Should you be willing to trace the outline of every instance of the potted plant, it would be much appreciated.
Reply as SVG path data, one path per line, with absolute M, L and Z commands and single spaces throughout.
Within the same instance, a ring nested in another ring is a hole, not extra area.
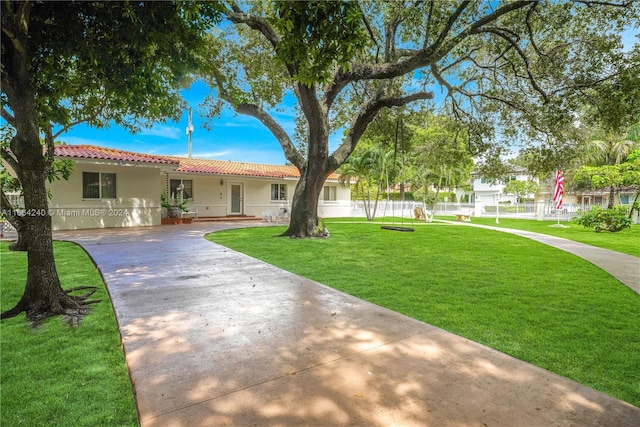
M 167 224 L 190 223 L 192 220 L 192 218 L 181 218 L 181 212 L 188 212 L 186 199 L 179 203 L 174 198 L 173 203 L 169 201 L 168 194 L 164 191 L 161 195 L 161 206 L 165 209 L 166 217 L 162 219 L 162 224 Z

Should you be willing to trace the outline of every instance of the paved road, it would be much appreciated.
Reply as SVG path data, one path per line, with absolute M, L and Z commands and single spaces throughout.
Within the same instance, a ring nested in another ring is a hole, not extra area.
M 56 233 L 56 238 L 78 242 L 89 252 L 103 274 L 114 305 L 134 386 L 142 426 L 578 426 L 640 426 L 640 409 L 559 376 L 440 329 L 374 305 L 209 242 L 201 237 L 207 232 L 237 225 L 227 224 L 194 224 L 190 225 Z

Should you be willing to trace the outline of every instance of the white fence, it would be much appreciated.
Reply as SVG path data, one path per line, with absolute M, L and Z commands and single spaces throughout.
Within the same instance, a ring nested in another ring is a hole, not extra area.
M 490 205 L 469 203 L 439 202 L 436 207 L 434 215 L 445 216 L 454 215 L 459 212 L 471 211 L 473 216 L 492 217 L 556 220 L 568 221 L 575 217 L 581 212 L 587 212 L 593 205 L 586 205 L 564 204 L 561 210 L 556 210 L 553 203 L 541 202 L 536 203 L 530 202 L 518 204 L 508 204 Z M 414 218 L 413 211 L 415 207 L 421 207 L 428 211 L 432 211 L 433 207 L 430 203 L 425 207 L 424 203 L 415 201 L 390 201 L 382 200 L 378 201 L 375 218 L 391 217 Z M 364 201 L 351 201 L 351 216 L 367 218 L 364 206 Z M 373 215 L 374 202 L 370 202 L 370 211 Z

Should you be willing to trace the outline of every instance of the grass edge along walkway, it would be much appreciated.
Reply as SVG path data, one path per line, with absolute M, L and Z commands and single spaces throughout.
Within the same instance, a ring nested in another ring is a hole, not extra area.
M 577 256 L 586 260 L 610 274 L 635 292 L 640 294 L 640 258 L 628 254 L 590 245 L 572 240 L 552 235 L 523 230 L 512 228 L 508 228 L 479 224 L 474 224 L 470 222 L 459 222 L 440 220 L 435 220 L 453 225 L 478 227 L 501 232 L 509 233 L 530 239 L 562 250 Z
M 571 240 L 582 243 L 627 254 L 633 256 L 640 257 L 640 224 L 634 224 L 629 228 L 616 233 L 604 232 L 596 233 L 593 229 L 587 228 L 573 222 L 561 221 L 562 227 L 557 227 L 558 222 L 549 220 L 541 221 L 529 219 L 511 218 L 499 218 L 499 224 L 495 224 L 495 218 L 483 217 L 471 217 L 471 224 L 478 225 L 478 224 L 508 229 L 513 229 L 538 233 Z M 452 217 L 442 216 L 437 216 L 433 219 L 451 221 Z
M 327 220 L 331 239 L 298 239 L 274 238 L 282 228 L 274 227 L 230 230 L 209 234 L 208 239 L 305 277 L 483 344 L 638 406 L 640 402 L 640 376 L 636 373 L 640 362 L 640 296 L 600 269 L 581 258 L 526 238 L 479 228 L 438 224 L 416 227 L 414 234 L 380 230 L 379 224 L 333 223 Z
M 125 361 L 115 315 L 101 275 L 84 250 L 76 244 L 67 242 L 54 242 L 55 257 L 62 286 L 66 289 L 82 285 L 99 287 L 92 298 L 101 299 L 100 303 L 91 306 L 91 311 L 77 327 L 69 327 L 60 316 L 45 320 L 39 327 L 31 328 L 23 314 L 0 322 L 1 364 L 0 378 L 1 392 L 0 417 L 4 426 L 30 425 L 65 426 L 72 424 L 76 426 L 139 426 L 132 386 Z M 1 282 L 1 309 L 6 310 L 18 301 L 23 291 L 26 278 L 26 252 L 8 252 L 8 242 L 0 242 Z

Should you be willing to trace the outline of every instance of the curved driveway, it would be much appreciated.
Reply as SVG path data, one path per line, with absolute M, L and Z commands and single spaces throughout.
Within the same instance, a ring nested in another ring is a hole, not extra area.
M 567 379 L 432 326 L 350 296 L 202 239 L 207 232 L 246 224 L 197 224 L 193 225 L 63 232 L 55 232 L 55 238 L 79 242 L 99 266 L 112 298 L 137 399 L 141 426 L 576 426 L 640 426 L 640 409 Z

